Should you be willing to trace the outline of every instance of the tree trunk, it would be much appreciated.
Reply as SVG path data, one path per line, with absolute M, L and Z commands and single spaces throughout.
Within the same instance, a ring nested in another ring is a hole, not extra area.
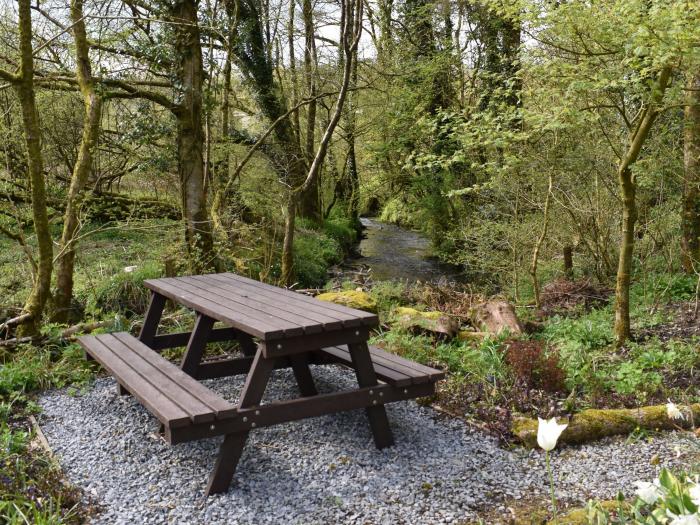
M 698 264 L 700 260 L 700 73 L 696 73 L 688 81 L 687 104 L 685 108 L 684 147 L 684 175 L 681 249 L 683 270 L 690 275 L 700 272 Z
M 308 166 L 313 160 L 315 149 L 315 135 L 317 104 L 314 98 L 317 94 L 317 87 L 315 78 L 316 56 L 312 2 L 308 0 L 303 0 L 302 12 L 303 16 L 305 31 L 304 72 L 307 94 L 312 100 L 307 106 L 307 115 L 305 145 L 305 157 Z M 319 182 L 317 177 L 311 186 L 299 198 L 299 210 L 301 216 L 319 220 L 321 215 L 320 210 Z
M 636 182 L 631 168 L 638 158 L 644 143 L 658 114 L 662 100 L 670 79 L 672 68 L 668 66 L 662 69 L 652 90 L 650 101 L 644 108 L 639 118 L 639 123 L 631 134 L 626 154 L 621 160 L 618 167 L 618 178 L 622 199 L 622 233 L 620 242 L 615 295 L 615 321 L 614 326 L 615 342 L 618 347 L 623 345 L 631 336 L 630 310 L 629 292 L 631 276 L 634 241 L 634 229 L 637 216 L 636 203 Z
M 62 234 L 56 268 L 56 289 L 53 299 L 52 322 L 66 323 L 71 319 L 71 305 L 73 294 L 73 283 L 76 242 L 75 238 L 79 225 L 78 212 L 84 196 L 84 190 L 91 172 L 93 153 L 99 133 L 102 109 L 102 100 L 95 92 L 89 57 L 89 49 L 83 16 L 83 0 L 73 0 L 71 7 L 71 21 L 75 24 L 73 28 L 76 52 L 76 76 L 84 100 L 85 110 L 81 143 L 75 164 L 68 193 Z
M 34 66 L 32 42 L 32 29 L 30 0 L 18 0 L 19 41 L 20 53 L 20 71 L 15 86 L 21 106 L 25 143 L 27 151 L 27 162 L 32 201 L 32 214 L 38 249 L 38 258 L 31 292 L 24 306 L 24 312 L 30 315 L 17 329 L 17 337 L 34 336 L 38 331 L 45 305 L 50 295 L 51 278 L 53 261 L 53 246 L 49 226 L 46 201 L 43 160 L 40 142 L 40 129 L 34 89 Z
M 565 279 L 570 280 L 573 278 L 573 249 L 571 245 L 567 245 L 563 247 L 563 267 L 564 275 Z
M 204 77 L 199 29 L 197 23 L 197 4 L 195 0 L 183 0 L 174 5 L 171 17 L 181 23 L 176 25 L 175 52 L 178 61 L 177 68 L 177 75 L 181 85 L 180 103 L 174 111 L 177 121 L 177 139 L 178 167 L 185 233 L 191 271 L 196 273 L 216 268 L 217 263 L 213 248 L 212 230 L 207 207 L 204 176 L 204 135 L 202 119 L 202 89 Z
M 347 182 L 346 197 L 347 213 L 356 226 L 359 219 L 359 177 L 355 147 L 356 131 L 356 124 L 357 92 L 353 90 L 357 84 L 357 55 L 353 59 L 353 67 L 349 85 L 351 90 L 348 96 L 348 107 L 346 113 L 347 118 L 346 127 L 346 140 L 348 145 L 347 160 L 345 172 Z
M 530 272 L 532 278 L 534 295 L 535 297 L 535 305 L 537 309 L 541 308 L 540 288 L 537 273 L 540 250 L 547 236 L 549 221 L 549 213 L 553 182 L 553 177 L 550 173 L 548 180 L 548 186 L 544 204 L 542 232 L 538 238 L 533 251 Z
M 293 193 L 288 196 L 288 202 L 286 207 L 284 235 L 281 265 L 281 284 L 288 287 L 294 283 L 295 274 L 293 260 L 294 255 L 293 245 L 294 241 L 296 209 L 297 205 Z

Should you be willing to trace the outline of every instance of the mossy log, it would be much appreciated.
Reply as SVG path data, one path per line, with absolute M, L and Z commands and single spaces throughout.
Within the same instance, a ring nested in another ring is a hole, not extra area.
M 377 303 L 370 295 L 363 291 L 357 290 L 345 290 L 347 291 L 329 292 L 316 296 L 316 299 L 333 303 L 373 313 L 377 313 Z
M 459 330 L 459 322 L 440 311 L 420 311 L 413 308 L 405 307 L 396 307 L 394 313 L 398 326 L 417 335 L 424 334 L 440 338 L 452 339 L 456 336 Z
M 678 408 L 684 413 L 684 419 L 675 420 L 668 417 L 665 405 L 646 406 L 635 409 L 591 409 L 585 410 L 573 416 L 568 422 L 568 426 L 559 439 L 559 443 L 572 444 L 579 444 L 617 435 L 626 435 L 638 429 L 655 430 L 670 430 L 678 428 L 691 428 L 694 421 L 700 421 L 700 404 L 695 404 Z M 526 446 L 532 448 L 537 447 L 537 435 L 538 421 L 530 418 L 515 418 L 512 427 L 512 431 L 516 438 Z M 560 419 L 559 423 L 566 423 L 566 419 Z

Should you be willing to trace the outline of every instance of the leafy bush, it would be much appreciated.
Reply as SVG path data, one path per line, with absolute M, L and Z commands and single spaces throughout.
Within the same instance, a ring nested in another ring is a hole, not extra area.
M 96 313 L 103 313 L 118 312 L 128 317 L 145 314 L 150 298 L 150 291 L 143 286 L 143 280 L 162 277 L 162 270 L 159 264 L 151 262 L 136 267 L 132 272 L 118 271 L 109 278 L 98 282 L 94 288 L 87 292 L 87 302 L 89 310 Z

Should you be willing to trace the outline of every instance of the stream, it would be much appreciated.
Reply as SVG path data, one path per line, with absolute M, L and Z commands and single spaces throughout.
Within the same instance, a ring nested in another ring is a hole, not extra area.
M 371 218 L 360 218 L 364 228 L 362 238 L 358 249 L 360 256 L 347 260 L 343 266 L 353 269 L 368 267 L 371 271 L 372 279 L 376 281 L 383 280 L 432 281 L 444 280 L 453 281 L 465 280 L 458 267 L 444 263 L 432 256 L 430 240 L 421 233 Z

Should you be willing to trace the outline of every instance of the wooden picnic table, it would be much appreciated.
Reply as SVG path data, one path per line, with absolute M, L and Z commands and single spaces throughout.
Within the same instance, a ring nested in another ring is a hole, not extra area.
M 138 340 L 127 333 L 82 336 L 79 341 L 88 354 L 102 364 L 117 380 L 119 394 L 133 394 L 160 422 L 164 437 L 172 444 L 221 435 L 225 436 L 206 490 L 207 495 L 228 490 L 251 429 L 342 411 L 365 408 L 376 445 L 380 449 L 394 444 L 384 405 L 389 402 L 434 394 L 436 381 L 444 377 L 444 373 L 367 345 L 370 330 L 378 325 L 378 317 L 374 314 L 319 300 L 231 273 L 146 280 L 143 284 L 153 292 Z M 317 393 L 309 364 L 341 364 L 354 369 L 358 384 L 356 389 L 326 394 Z M 299 398 L 260 404 L 273 369 L 291 367 L 301 394 Z M 158 329 L 167 299 L 195 311 L 196 318 L 192 332 L 159 335 Z M 207 388 L 198 380 L 246 374 L 238 404 L 234 405 Z M 207 343 L 237 341 L 243 355 L 212 360 L 203 359 Z M 179 367 L 161 357 L 157 351 L 180 346 L 187 347 Z

